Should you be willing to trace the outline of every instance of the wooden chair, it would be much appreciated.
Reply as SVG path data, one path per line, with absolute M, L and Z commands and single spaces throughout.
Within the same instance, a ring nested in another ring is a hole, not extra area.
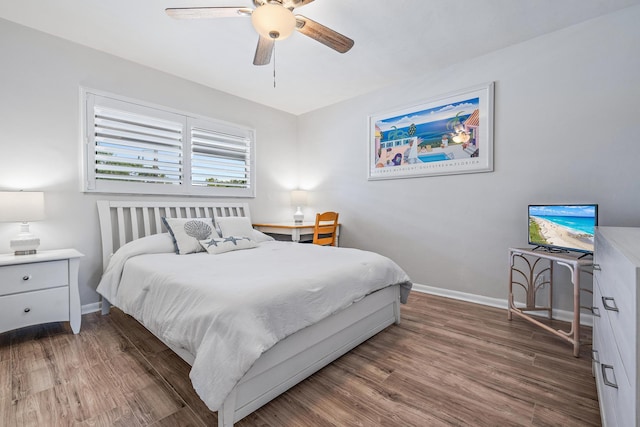
M 336 234 L 338 223 L 338 212 L 325 212 L 316 214 L 316 219 L 314 229 L 313 242 L 314 244 L 336 246 Z

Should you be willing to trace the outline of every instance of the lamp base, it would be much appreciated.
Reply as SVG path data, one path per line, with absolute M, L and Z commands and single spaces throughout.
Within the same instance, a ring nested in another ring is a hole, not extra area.
M 36 251 L 40 244 L 40 239 L 29 232 L 29 223 L 22 223 L 20 232 L 15 238 L 10 240 L 10 247 L 14 252 L 15 255 L 31 255 L 36 253 Z
M 33 250 L 24 250 L 16 251 L 15 250 L 14 255 L 18 256 L 21 255 L 32 255 L 37 253 L 37 250 L 35 249 L 31 249 Z
M 35 254 L 40 243 L 40 239 L 34 236 L 30 238 L 18 238 L 10 240 L 10 246 L 11 250 L 13 250 L 15 255 L 28 255 Z
M 299 206 L 293 216 L 294 218 L 294 223 L 297 224 L 302 224 L 304 219 L 304 215 Z

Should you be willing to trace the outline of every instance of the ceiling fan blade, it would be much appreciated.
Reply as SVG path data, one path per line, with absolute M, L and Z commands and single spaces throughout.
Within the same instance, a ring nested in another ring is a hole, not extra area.
M 314 1 L 315 0 L 283 0 L 282 5 L 286 8 L 292 9 L 303 6 L 310 3 Z
M 238 17 L 251 15 L 252 9 L 240 7 L 194 7 L 190 8 L 168 8 L 164 11 L 170 16 L 177 19 L 190 19 L 207 18 L 230 17 Z
M 303 34 L 314 39 L 327 46 L 341 53 L 345 53 L 351 49 L 354 44 L 353 40 L 329 28 L 301 15 L 296 15 L 296 22 L 297 30 Z
M 270 63 L 271 58 L 275 42 L 276 40 L 260 36 L 258 42 L 254 58 L 253 65 L 266 65 Z

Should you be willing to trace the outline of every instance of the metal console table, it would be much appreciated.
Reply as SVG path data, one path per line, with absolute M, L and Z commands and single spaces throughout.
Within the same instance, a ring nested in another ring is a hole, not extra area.
M 593 266 L 593 260 L 589 257 L 579 257 L 575 254 L 560 252 L 548 252 L 526 248 L 509 248 L 509 255 L 510 264 L 509 275 L 508 319 L 512 321 L 512 315 L 515 314 L 560 337 L 573 345 L 573 355 L 578 358 L 580 346 L 580 292 L 585 289 L 580 289 L 580 271 L 592 272 L 586 269 Z M 568 332 L 559 329 L 555 329 L 533 317 L 530 312 L 546 311 L 549 319 L 553 318 L 552 306 L 553 274 L 554 263 L 568 268 L 571 274 L 571 281 L 573 285 L 573 318 L 571 322 L 571 328 Z M 526 300 L 523 306 L 518 307 L 514 301 L 513 284 L 519 285 L 524 289 Z M 537 306 L 536 299 L 537 292 L 548 285 L 548 306 Z M 548 274 L 548 280 L 540 280 Z M 521 261 L 516 266 L 517 260 Z

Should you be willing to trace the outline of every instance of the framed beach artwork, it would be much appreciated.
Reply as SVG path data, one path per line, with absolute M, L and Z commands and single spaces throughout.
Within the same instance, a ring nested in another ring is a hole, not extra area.
M 373 180 L 484 172 L 493 171 L 493 82 L 483 85 L 447 95 L 413 106 L 369 117 L 369 156 L 368 179 Z

